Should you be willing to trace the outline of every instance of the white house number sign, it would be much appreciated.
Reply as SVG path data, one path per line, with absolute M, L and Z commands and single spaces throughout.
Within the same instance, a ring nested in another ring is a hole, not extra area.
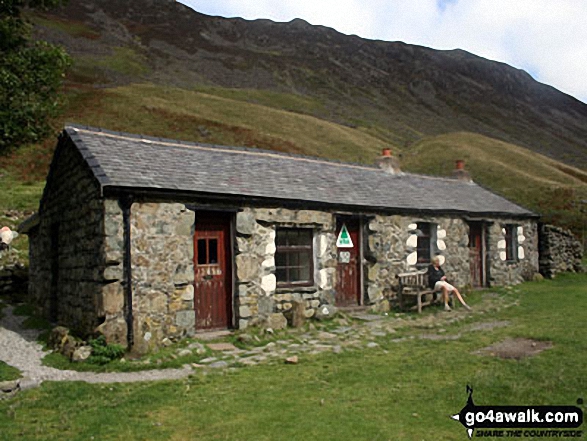
M 340 251 L 339 254 L 339 262 L 342 263 L 350 263 L 351 254 L 350 251 Z

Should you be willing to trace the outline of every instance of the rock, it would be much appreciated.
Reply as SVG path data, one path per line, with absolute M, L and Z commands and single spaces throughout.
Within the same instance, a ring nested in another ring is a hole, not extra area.
M 249 254 L 238 254 L 235 259 L 237 270 L 237 276 L 239 281 L 243 282 L 255 280 L 259 271 L 260 265 L 258 259 L 255 255 Z
M 184 357 L 189 356 L 193 354 L 191 350 L 189 349 L 183 349 L 179 351 L 178 354 L 179 357 Z
M 230 351 L 237 350 L 237 349 L 233 344 L 229 343 L 212 343 L 207 345 L 209 349 L 216 351 Z
M 539 273 L 535 273 L 532 278 L 533 281 L 536 282 L 540 282 L 544 281 L 544 277 Z
M 371 308 L 373 312 L 380 313 L 386 313 L 390 312 L 391 309 L 390 302 L 386 299 L 379 302 Z
M 323 339 L 333 339 L 337 337 L 337 335 L 332 333 L 324 332 L 319 332 L 318 337 L 318 338 Z
M 299 361 L 298 356 L 293 356 L 285 359 L 285 364 L 298 364 Z
M 300 300 L 292 300 L 291 303 L 292 307 L 288 310 L 284 312 L 284 316 L 285 316 L 289 325 L 294 328 L 300 328 L 304 325 L 306 317 L 305 316 L 305 303 Z
M 228 363 L 225 361 L 219 361 L 212 363 L 208 366 L 211 368 L 224 368 L 228 367 Z
M 316 311 L 314 315 L 314 317 L 318 320 L 325 320 L 333 318 L 336 314 L 338 310 L 337 309 L 334 305 L 324 304 L 323 303 Z
M 237 337 L 238 342 L 249 343 L 254 339 L 248 334 L 242 334 Z
M 244 211 L 242 212 L 238 212 L 236 216 L 236 231 L 240 234 L 247 236 L 249 236 L 253 234 L 256 223 L 255 215 L 249 211 Z
M 172 341 L 169 338 L 165 337 L 161 342 L 162 346 L 166 347 L 170 347 L 168 346 L 172 345 Z
M 379 344 L 378 344 L 374 342 L 370 342 L 367 344 L 367 348 L 375 348 L 379 347 Z
M 281 313 L 274 313 L 270 314 L 267 320 L 267 324 L 269 328 L 276 329 L 285 329 L 287 326 L 287 322 L 288 324 L 286 317 Z
M 126 348 L 127 344 L 127 324 L 124 318 L 119 317 L 114 319 L 108 319 L 103 323 L 96 328 L 95 331 L 100 334 L 104 335 L 108 343 L 114 343 L 119 344 Z
M 76 362 L 81 362 L 86 360 L 90 357 L 92 353 L 92 349 L 90 346 L 84 345 L 85 346 L 81 346 L 74 350 L 71 356 L 71 361 Z
M 212 363 L 218 360 L 217 359 L 216 357 L 210 357 L 200 360 L 200 364 L 205 364 Z
M 19 389 L 19 380 L 15 380 L 11 381 L 6 381 L 0 382 L 0 392 L 6 393 L 10 393 Z
M 65 339 L 69 334 L 69 329 L 62 326 L 58 326 L 53 328 L 50 333 L 48 339 L 48 347 L 56 351 L 59 351 L 63 345 Z
M 74 351 L 82 344 L 81 341 L 70 335 L 66 335 L 62 340 L 61 345 L 57 351 L 66 357 L 72 359 Z

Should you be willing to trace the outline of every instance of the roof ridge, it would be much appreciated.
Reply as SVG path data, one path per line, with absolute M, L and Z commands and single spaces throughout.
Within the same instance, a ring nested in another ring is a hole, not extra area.
M 364 164 L 346 162 L 306 155 L 293 154 L 271 150 L 246 147 L 228 146 L 214 144 L 198 143 L 164 138 L 160 138 L 134 134 L 123 132 L 116 132 L 94 127 L 82 126 L 67 124 L 64 129 L 71 129 L 77 132 L 83 132 L 112 138 L 136 141 L 140 141 L 174 147 L 204 150 L 219 152 L 238 153 L 259 156 L 285 158 L 295 160 L 329 164 L 344 167 L 364 169 L 376 171 L 381 169 L 377 167 Z

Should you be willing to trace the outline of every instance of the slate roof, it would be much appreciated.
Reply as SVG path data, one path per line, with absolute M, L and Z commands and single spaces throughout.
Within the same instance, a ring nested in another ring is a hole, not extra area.
M 382 209 L 393 211 L 454 212 L 472 215 L 500 215 L 524 217 L 534 217 L 533 213 L 475 184 L 451 179 L 409 174 L 393 175 L 373 166 L 335 162 L 321 159 L 253 149 L 206 145 L 127 134 L 80 126 L 69 126 L 64 129 L 87 162 L 103 189 L 110 187 L 120 188 L 161 189 L 215 195 L 274 199 L 327 204 L 331 206 Z

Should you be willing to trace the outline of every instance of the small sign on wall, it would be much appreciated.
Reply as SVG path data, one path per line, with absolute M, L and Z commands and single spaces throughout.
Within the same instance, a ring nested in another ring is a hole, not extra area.
M 350 251 L 342 251 L 340 252 L 339 253 L 339 262 L 342 263 L 350 263 L 351 255 Z
M 343 224 L 340 232 L 337 239 L 336 246 L 339 248 L 353 248 L 353 243 L 345 223 Z

